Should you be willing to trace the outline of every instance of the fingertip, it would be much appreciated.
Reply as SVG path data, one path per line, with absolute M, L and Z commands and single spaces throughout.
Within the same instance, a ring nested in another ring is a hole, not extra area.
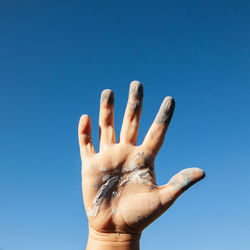
M 135 80 L 131 82 L 130 87 L 130 92 L 129 90 L 130 94 L 131 94 L 136 97 L 139 98 L 143 97 L 143 86 L 141 82 L 137 80 Z
M 86 114 L 85 114 L 80 117 L 78 131 L 79 129 L 79 134 L 86 134 L 90 133 L 91 129 L 91 122 L 90 117 Z
M 174 110 L 175 106 L 175 102 L 173 97 L 169 96 L 165 97 L 161 105 L 157 115 L 156 118 L 156 123 L 165 124 L 169 124 L 173 115 Z
M 140 81 L 138 80 L 133 80 L 130 85 L 130 86 L 137 85 L 142 85 Z
M 206 174 L 204 170 L 199 168 L 195 168 L 201 179 L 205 178 Z
M 101 96 L 101 103 L 105 102 L 104 101 L 110 105 L 114 103 L 114 94 L 112 90 L 110 89 L 106 89 L 102 91 Z
M 89 116 L 87 114 L 83 114 L 83 116 L 82 114 L 79 120 L 82 121 L 80 120 L 84 120 L 88 119 Z
M 163 102 L 163 103 L 167 103 L 171 105 L 175 105 L 175 101 L 173 97 L 171 96 L 166 96 Z
M 164 110 L 165 112 L 169 112 L 170 110 L 170 112 L 174 110 L 175 106 L 175 101 L 173 97 L 172 96 L 169 96 L 165 97 L 163 101 L 161 106 Z
M 185 172 L 189 174 L 191 175 L 189 176 L 192 176 L 194 180 L 198 180 L 196 181 L 203 179 L 206 175 L 205 171 L 203 169 L 196 167 L 191 167 L 193 168 L 184 169 L 183 171 L 185 174 Z

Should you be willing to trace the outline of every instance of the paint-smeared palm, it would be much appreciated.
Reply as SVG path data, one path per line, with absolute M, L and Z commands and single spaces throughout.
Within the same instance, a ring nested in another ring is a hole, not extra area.
M 131 83 L 128 102 L 124 117 L 119 143 L 117 145 L 114 129 L 114 98 L 112 90 L 104 90 L 101 96 L 99 124 L 100 126 L 100 152 L 96 153 L 93 146 L 91 138 L 91 124 L 90 119 L 87 115 L 83 115 L 80 120 L 79 127 L 79 139 L 82 161 L 82 182 L 84 202 L 88 217 L 90 227 L 98 232 L 123 233 L 139 233 L 148 225 L 170 207 L 174 200 L 190 186 L 204 177 L 204 171 L 197 168 L 192 168 L 183 170 L 175 176 L 165 186 L 157 186 L 156 183 L 154 167 L 154 159 L 162 144 L 173 113 L 175 104 L 172 97 L 165 98 L 157 115 L 143 142 L 140 146 L 136 146 L 139 123 L 142 108 L 143 90 L 142 86 L 139 82 L 135 81 Z

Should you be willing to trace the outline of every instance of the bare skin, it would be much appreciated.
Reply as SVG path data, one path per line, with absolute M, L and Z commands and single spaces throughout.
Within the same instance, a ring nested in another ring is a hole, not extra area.
M 156 183 L 154 160 L 163 143 L 165 135 L 172 117 L 175 105 L 173 97 L 166 97 L 163 102 L 155 119 L 145 137 L 142 145 L 136 145 L 140 119 L 142 109 L 143 91 L 143 87 L 141 83 L 137 81 L 133 81 L 130 86 L 129 96 L 121 130 L 119 142 L 116 144 L 116 137 L 114 127 L 114 96 L 112 91 L 107 89 L 102 92 L 100 104 L 99 125 L 99 152 L 96 154 L 91 138 L 91 122 L 88 115 L 83 115 L 80 120 L 79 125 L 79 140 L 82 163 L 82 183 L 83 199 L 89 222 L 89 238 L 87 248 L 89 250 L 101 249 L 106 250 L 111 249 L 134 250 L 139 249 L 139 242 L 142 231 L 169 208 L 180 195 L 192 185 L 202 179 L 205 175 L 204 171 L 198 168 L 189 168 L 181 171 L 170 179 L 168 183 L 160 187 Z

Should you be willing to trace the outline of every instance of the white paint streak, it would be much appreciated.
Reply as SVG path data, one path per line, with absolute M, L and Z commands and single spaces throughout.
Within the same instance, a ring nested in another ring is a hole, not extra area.
M 129 176 L 127 176 L 126 179 L 125 179 L 120 182 L 120 186 L 122 186 L 126 184 L 129 180 Z
M 130 161 L 126 170 L 129 171 L 133 171 L 136 167 L 137 169 L 138 165 L 136 161 L 131 161 L 131 163 Z
M 147 169 L 140 169 L 136 168 L 132 173 L 128 174 L 128 175 L 125 179 L 120 182 L 120 186 L 126 185 L 125 184 L 129 181 L 131 181 L 133 183 L 145 183 L 146 178 L 150 178 L 150 179 L 152 178 L 149 173 L 149 169 L 145 168 Z
M 131 160 L 128 164 L 128 168 L 127 166 L 126 171 L 134 171 L 135 169 L 144 165 L 144 157 L 145 153 L 142 151 L 138 152 L 134 157 L 133 160 Z
M 137 183 L 143 183 L 143 180 L 149 176 L 148 169 L 139 169 L 135 170 L 132 174 L 131 172 L 130 177 L 129 179 L 132 181 L 130 182 Z
M 94 207 L 92 209 L 90 208 L 87 209 L 87 214 L 92 217 L 95 217 L 99 211 L 100 206 L 103 199 L 107 193 L 119 179 L 119 176 L 115 176 L 107 180 L 107 182 L 101 186 L 101 187 L 98 191 L 94 199 L 93 198 L 93 203 Z

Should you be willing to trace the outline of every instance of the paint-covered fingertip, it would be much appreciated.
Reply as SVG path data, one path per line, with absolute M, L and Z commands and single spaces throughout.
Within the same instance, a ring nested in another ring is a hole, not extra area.
M 110 89 L 106 89 L 102 91 L 101 96 L 101 103 L 105 102 L 104 101 L 108 103 L 109 104 L 113 104 L 114 102 L 114 94 L 112 90 Z
M 199 168 L 197 169 L 199 169 L 200 179 L 202 179 L 206 177 L 206 175 L 205 171 Z
M 193 167 L 188 169 L 190 169 L 190 170 L 200 175 L 201 176 L 205 176 L 205 171 L 202 169 L 197 167 Z
M 130 85 L 130 86 L 135 85 L 142 85 L 140 81 L 138 80 L 133 80 Z
M 135 80 L 131 82 L 130 87 L 130 92 L 129 90 L 130 94 L 131 94 L 136 97 L 139 98 L 141 98 L 143 95 L 143 86 L 140 81 Z
M 175 101 L 173 97 L 172 96 L 169 96 L 165 97 L 165 99 L 163 101 L 164 104 L 169 104 L 167 105 L 175 106 Z
M 161 105 L 155 120 L 157 123 L 168 124 L 169 124 L 170 121 L 172 117 L 174 110 L 175 106 L 175 102 L 173 97 L 169 96 L 166 96 Z
M 194 181 L 198 181 L 204 178 L 206 175 L 204 170 L 200 168 L 196 167 L 191 167 L 193 168 L 188 168 L 181 171 L 181 173 L 185 175 L 186 174 L 190 176 L 191 176 Z

